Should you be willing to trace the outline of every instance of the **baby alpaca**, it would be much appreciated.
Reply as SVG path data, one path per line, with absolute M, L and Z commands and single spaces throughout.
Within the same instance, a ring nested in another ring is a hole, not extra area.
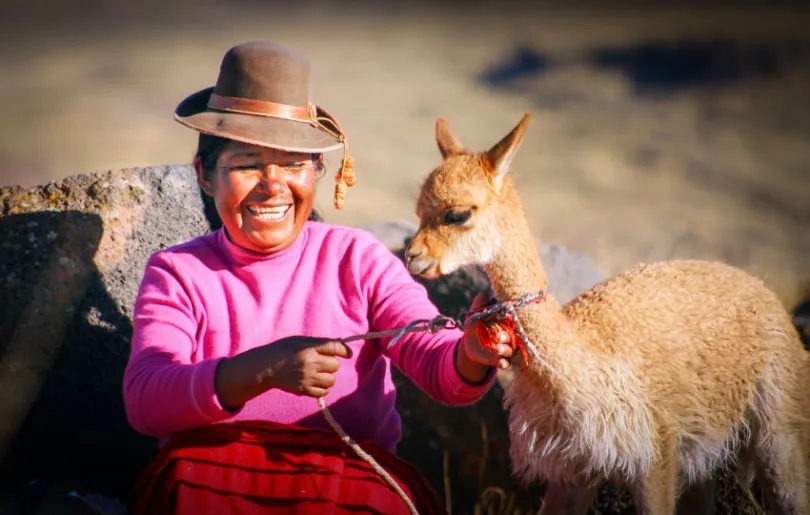
M 737 459 L 744 488 L 756 477 L 766 492 L 769 513 L 810 514 L 808 483 L 810 460 L 810 354 L 803 348 L 793 322 L 777 297 L 761 281 L 736 268 L 718 262 L 683 260 L 640 265 L 601 283 L 564 306 L 547 293 L 541 302 L 521 307 L 517 314 L 533 349 L 527 362 L 515 354 L 515 380 L 506 392 L 514 473 L 525 481 L 548 481 L 543 514 L 586 514 L 601 482 L 608 480 L 627 485 L 633 493 L 639 512 L 649 515 L 675 514 L 677 498 L 685 487 L 699 490 L 723 460 Z M 436 122 L 436 138 L 443 160 L 424 181 L 416 207 L 421 226 L 405 253 L 408 271 L 430 279 L 468 265 L 482 265 L 488 274 L 499 302 L 547 290 L 548 280 L 516 190 L 508 173 L 529 121 L 528 113 L 508 135 L 486 152 L 467 151 L 442 118 Z

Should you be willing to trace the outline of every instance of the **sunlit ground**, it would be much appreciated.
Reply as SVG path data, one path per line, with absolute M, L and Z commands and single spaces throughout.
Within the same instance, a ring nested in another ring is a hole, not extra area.
M 194 150 L 195 135 L 172 120 L 173 106 L 187 94 L 214 82 L 223 51 L 246 39 L 272 39 L 295 45 L 311 57 L 314 69 L 314 99 L 337 117 L 348 132 L 359 184 L 349 192 L 344 212 L 332 209 L 329 178 L 319 193 L 319 205 L 329 221 L 354 224 L 400 218 L 415 220 L 413 207 L 420 180 L 439 160 L 432 133 L 436 116 L 446 117 L 468 147 L 482 149 L 496 142 L 529 110 L 535 116 L 513 169 L 537 236 L 590 253 L 609 274 L 640 261 L 677 257 L 718 258 L 758 273 L 791 305 L 810 276 L 810 138 L 810 35 L 805 37 L 808 17 L 792 8 L 773 11 L 581 9 L 546 8 L 530 13 L 514 8 L 459 7 L 441 10 L 396 3 L 373 10 L 344 3 L 311 2 L 281 10 L 263 3 L 207 3 L 184 9 L 115 5 L 89 12 L 82 22 L 57 23 L 67 7 L 51 11 L 52 29 L 2 22 L 0 65 L 0 176 L 4 184 L 37 184 L 75 173 L 126 167 L 188 162 Z M 334 169 L 340 157 L 330 156 Z

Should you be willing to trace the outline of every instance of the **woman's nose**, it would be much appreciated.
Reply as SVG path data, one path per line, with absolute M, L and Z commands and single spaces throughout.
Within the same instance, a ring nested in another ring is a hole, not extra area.
M 261 183 L 265 189 L 266 189 L 272 194 L 278 193 L 286 189 L 285 176 L 283 168 L 275 165 L 268 165 L 265 169 L 262 175 Z

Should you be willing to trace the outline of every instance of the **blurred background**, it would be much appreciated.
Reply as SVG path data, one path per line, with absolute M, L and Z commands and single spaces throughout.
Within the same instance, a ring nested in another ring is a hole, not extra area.
M 528 110 L 535 115 L 513 170 L 537 236 L 589 254 L 610 274 L 641 261 L 680 257 L 714 258 L 743 267 L 762 277 L 791 307 L 810 285 L 810 10 L 799 3 L 665 1 L 649 2 L 532 2 L 301 1 L 290 3 L 250 0 L 223 1 L 5 0 L 0 19 L 0 185 L 36 185 L 78 173 L 130 167 L 189 163 L 195 148 L 195 134 L 172 120 L 173 107 L 188 94 L 214 83 L 222 54 L 232 45 L 248 39 L 270 39 L 296 46 L 312 58 L 315 101 L 335 115 L 346 129 L 356 162 L 358 185 L 349 191 L 344 211 L 336 212 L 331 206 L 332 180 L 323 183 L 317 203 L 328 221 L 355 225 L 399 218 L 415 221 L 414 204 L 421 179 L 439 162 L 433 134 L 436 116 L 445 116 L 468 148 L 484 149 L 498 141 Z M 340 154 L 326 158 L 336 170 Z

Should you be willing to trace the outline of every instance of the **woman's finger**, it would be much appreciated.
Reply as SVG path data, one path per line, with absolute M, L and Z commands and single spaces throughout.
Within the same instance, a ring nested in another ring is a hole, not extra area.
M 310 386 L 304 389 L 303 393 L 308 396 L 317 398 L 326 396 L 329 390 L 327 389 L 315 387 Z
M 340 362 L 337 357 L 327 356 L 320 356 L 317 360 L 317 368 L 318 372 L 327 373 L 331 374 L 337 372 L 340 367 Z
M 497 341 L 502 344 L 507 344 L 509 343 L 511 339 L 509 335 L 506 331 L 500 330 L 497 335 Z
M 311 383 L 313 387 L 328 389 L 334 386 L 335 382 L 335 378 L 334 374 L 322 372 L 317 372 L 312 378 Z
M 506 358 L 512 358 L 514 351 L 512 347 L 508 345 L 500 344 L 497 348 L 497 353 L 499 357 Z

